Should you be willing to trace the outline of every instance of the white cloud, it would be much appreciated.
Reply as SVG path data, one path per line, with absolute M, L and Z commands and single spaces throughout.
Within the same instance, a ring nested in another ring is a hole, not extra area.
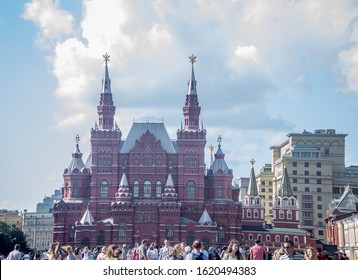
M 252 45 L 248 46 L 240 46 L 240 45 L 236 48 L 235 53 L 235 55 L 240 58 L 246 60 L 251 60 L 255 62 L 258 62 L 259 60 L 259 53 L 256 47 Z
M 168 31 L 164 30 L 165 29 L 160 28 L 158 24 L 155 24 L 151 29 L 147 35 L 146 38 L 150 41 L 152 45 L 157 46 L 162 46 L 163 44 L 167 44 L 171 42 L 172 39 L 171 36 Z
M 73 23 L 74 19 L 72 15 L 68 12 L 60 9 L 58 0 L 34 0 L 30 3 L 25 3 L 25 10 L 22 16 L 24 19 L 33 21 L 39 26 L 42 36 L 49 38 L 58 38 L 64 35 L 68 35 L 73 33 Z
M 350 50 L 340 52 L 339 55 L 338 67 L 340 71 L 342 80 L 341 81 L 341 86 L 340 90 L 344 92 L 354 92 L 358 94 L 358 47 L 356 47 L 349 49 Z

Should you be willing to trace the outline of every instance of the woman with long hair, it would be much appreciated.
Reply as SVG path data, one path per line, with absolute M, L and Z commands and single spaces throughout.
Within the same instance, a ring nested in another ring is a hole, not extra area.
M 222 260 L 244 260 L 246 259 L 240 251 L 240 243 L 236 240 L 231 240 L 229 244 L 227 249 L 224 254 Z

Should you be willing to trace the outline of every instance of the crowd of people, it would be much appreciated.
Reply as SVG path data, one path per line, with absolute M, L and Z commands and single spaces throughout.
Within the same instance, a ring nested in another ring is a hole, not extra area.
M 9 253 L 7 257 L 3 256 L 0 259 L 5 260 L 349 260 L 345 253 L 337 252 L 332 256 L 318 248 L 307 246 L 302 253 L 295 252 L 294 242 L 286 240 L 279 249 L 274 250 L 273 252 L 262 244 L 261 240 L 256 240 L 254 245 L 247 250 L 243 248 L 237 240 L 231 240 L 227 246 L 217 247 L 211 246 L 206 250 L 204 243 L 196 239 L 190 247 L 183 242 L 172 245 L 169 240 L 165 240 L 161 247 L 154 243 L 143 240 L 140 244 L 136 244 L 132 247 L 126 244 L 120 245 L 112 244 L 108 246 L 101 246 L 93 248 L 88 248 L 88 246 L 76 247 L 74 248 L 70 245 L 61 245 L 58 242 L 51 244 L 49 250 L 43 252 L 38 251 L 33 254 L 26 252 L 21 252 L 19 243 L 15 245 L 14 250 Z

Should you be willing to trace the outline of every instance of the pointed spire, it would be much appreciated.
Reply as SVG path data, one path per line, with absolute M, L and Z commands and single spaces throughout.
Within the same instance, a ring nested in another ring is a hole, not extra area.
M 123 173 L 122 178 L 120 184 L 120 186 L 124 187 L 128 187 L 129 186 L 127 178 L 125 173 Z
M 258 190 L 257 186 L 255 173 L 254 168 L 255 161 L 253 158 L 250 162 L 252 167 L 251 166 L 251 171 L 250 176 L 249 185 L 247 193 L 248 196 L 258 196 Z
M 194 64 L 196 61 L 196 56 L 195 56 L 192 54 L 189 58 L 190 61 L 192 65 L 192 69 L 190 78 L 188 84 L 188 95 L 197 95 L 196 87 L 196 83 L 194 71 Z
M 211 225 L 213 224 L 213 222 L 208 212 L 207 212 L 206 208 L 205 208 L 199 220 L 199 224 L 202 225 L 206 224 Z
M 293 192 L 291 187 L 288 175 L 288 171 L 287 170 L 285 162 L 284 165 L 284 174 L 282 180 L 281 187 L 278 192 L 278 196 L 282 197 L 286 196 L 287 197 L 291 197 L 293 196 Z
M 171 173 L 169 173 L 167 179 L 165 186 L 172 187 L 174 187 L 174 185 Z
M 132 194 L 130 191 L 128 181 L 125 173 L 123 173 L 120 184 L 119 183 L 118 191 L 115 195 L 117 201 L 121 201 L 123 202 L 127 201 L 127 202 L 131 200 L 132 196 Z
M 103 56 L 105 63 L 105 75 L 103 80 L 102 81 L 102 89 L 101 93 L 111 93 L 111 81 L 109 77 L 108 68 L 108 62 L 110 57 L 111 56 L 106 53 Z
M 101 130 L 105 129 L 106 130 L 113 130 L 114 126 L 114 120 L 115 108 L 111 91 L 111 82 L 109 78 L 108 69 L 108 65 L 109 57 L 110 57 L 107 53 L 103 56 L 105 63 L 105 76 L 103 80 L 102 81 L 102 89 L 101 91 L 99 105 L 97 106 L 97 110 L 99 117 L 99 124 L 98 129 Z
M 176 201 L 178 196 L 178 195 L 176 192 L 175 186 L 173 182 L 173 179 L 171 173 L 169 173 L 167 179 L 166 183 L 164 187 L 164 190 L 162 194 L 162 199 L 168 201 L 168 200 L 172 201 Z
M 94 219 L 89 209 L 89 207 L 87 207 L 87 209 L 82 218 L 80 222 L 83 226 L 86 222 L 87 223 L 91 225 L 93 224 L 95 220 Z
M 186 95 L 185 106 L 183 107 L 184 121 L 184 130 L 187 131 L 198 131 L 200 130 L 199 125 L 199 119 L 201 108 L 199 104 L 196 86 L 196 82 L 194 72 L 194 64 L 196 60 L 196 56 L 193 55 L 189 57 L 190 60 L 192 65 L 191 74 L 188 84 L 188 90 Z

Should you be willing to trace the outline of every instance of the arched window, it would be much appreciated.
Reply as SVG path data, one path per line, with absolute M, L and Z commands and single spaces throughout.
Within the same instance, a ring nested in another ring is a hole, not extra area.
M 162 158 L 158 156 L 156 159 L 156 164 L 157 166 L 161 166 L 162 164 L 161 159 Z
M 159 198 L 161 197 L 162 190 L 161 187 L 161 181 L 159 180 L 157 181 L 156 182 L 156 197 Z
M 253 240 L 253 235 L 251 234 L 248 235 L 248 240 L 251 240 L 249 241 Z
M 270 235 L 266 235 L 266 242 L 270 242 L 271 240 L 271 236 Z
M 281 210 L 279 212 L 279 219 L 284 219 L 284 212 L 285 211 Z
M 108 193 L 109 185 L 108 181 L 104 180 L 103 179 L 100 183 L 100 197 L 108 197 Z
M 99 231 L 97 235 L 97 245 L 105 245 L 105 235 L 104 231 Z
M 253 213 L 254 211 L 254 218 L 258 218 L 259 214 L 259 213 L 258 209 L 254 209 Z
M 194 181 L 189 181 L 187 184 L 187 197 L 190 198 L 194 198 L 195 196 L 195 185 Z
M 280 242 L 280 237 L 281 236 L 277 235 L 275 237 L 275 242 Z
M 292 219 L 292 213 L 289 209 L 287 212 L 287 219 L 290 220 Z
M 262 238 L 261 234 L 258 234 L 256 240 L 261 240 L 262 242 Z
M 252 216 L 252 214 L 251 209 L 247 209 L 247 218 L 251 218 Z
M 148 180 L 147 179 L 144 183 L 144 197 L 146 198 L 150 198 L 151 196 L 151 182 Z
M 284 242 L 288 241 L 289 239 L 290 241 L 289 236 L 286 235 L 284 238 Z
M 299 243 L 299 238 L 296 236 L 294 236 L 294 242 L 295 244 Z
M 220 243 L 225 243 L 225 231 L 223 226 L 218 226 L 217 231 L 217 242 Z
M 119 241 L 126 241 L 126 223 L 120 223 L 119 226 Z
M 133 197 L 138 197 L 139 195 L 139 181 L 137 180 L 136 179 L 133 183 Z
M 187 235 L 187 245 L 191 246 L 193 243 L 195 239 L 195 233 L 193 231 L 189 231 Z
M 173 224 L 171 223 L 167 223 L 166 226 L 166 239 L 170 241 L 174 240 L 173 239 Z
M 218 186 L 217 192 L 217 196 L 218 198 L 222 198 L 223 196 L 223 190 L 222 186 Z

